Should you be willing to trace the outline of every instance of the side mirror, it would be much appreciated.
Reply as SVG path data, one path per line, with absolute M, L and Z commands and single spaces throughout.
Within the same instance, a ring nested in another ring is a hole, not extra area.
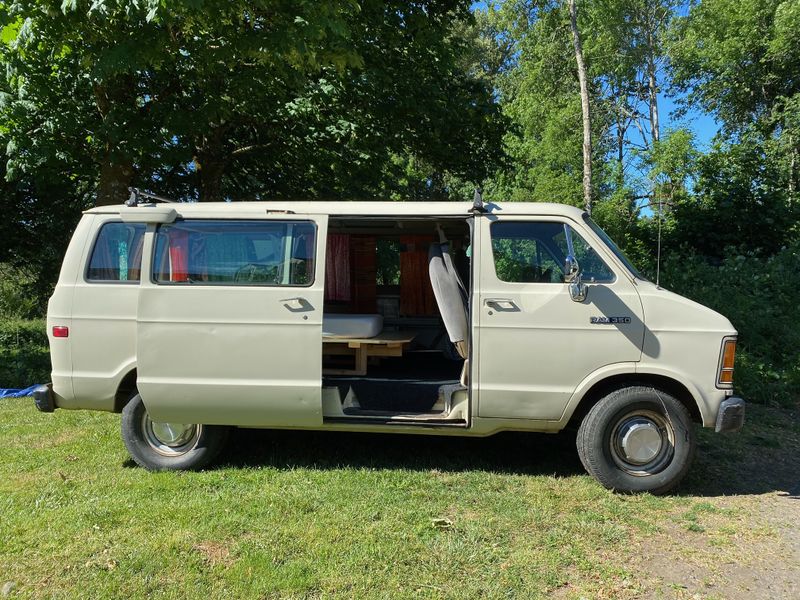
M 571 299 L 576 302 L 582 302 L 587 298 L 588 292 L 588 287 L 582 282 L 581 277 L 580 267 L 577 261 L 573 255 L 569 254 L 565 259 L 564 280 L 567 284 Z

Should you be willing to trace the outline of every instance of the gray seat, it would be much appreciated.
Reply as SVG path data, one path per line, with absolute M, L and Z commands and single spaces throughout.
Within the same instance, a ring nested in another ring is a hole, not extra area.
M 450 340 L 454 345 L 459 355 L 464 359 L 468 358 L 469 352 L 468 344 L 469 336 L 467 293 L 454 265 L 445 243 L 433 243 L 429 251 L 429 275 L 437 304 Z

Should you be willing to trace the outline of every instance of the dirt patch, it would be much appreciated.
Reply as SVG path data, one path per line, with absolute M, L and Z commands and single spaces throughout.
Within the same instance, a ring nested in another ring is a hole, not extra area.
M 776 494 L 754 497 L 734 497 L 726 499 L 707 499 L 694 504 L 695 508 L 678 512 L 665 522 L 662 531 L 638 542 L 635 570 L 643 573 L 642 586 L 644 592 L 641 597 L 666 598 L 682 598 L 767 599 L 800 597 L 800 501 Z
M 229 566 L 234 562 L 230 550 L 226 544 L 212 541 L 206 541 L 194 545 L 193 550 L 199 553 L 204 563 L 210 566 Z
M 633 571 L 641 573 L 641 598 L 673 598 L 750 600 L 784 598 L 800 598 L 800 419 L 798 412 L 754 407 L 754 418 L 738 436 L 720 436 L 704 433 L 701 437 L 698 459 L 690 480 L 680 491 L 691 499 L 691 503 L 680 502 L 661 523 L 659 532 L 636 541 Z

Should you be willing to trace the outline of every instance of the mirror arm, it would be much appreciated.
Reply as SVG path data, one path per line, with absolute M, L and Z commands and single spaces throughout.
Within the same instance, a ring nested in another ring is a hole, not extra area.
M 588 294 L 588 288 L 582 281 L 580 267 L 574 253 L 574 249 L 571 230 L 567 224 L 564 224 L 564 229 L 568 253 L 565 262 L 565 273 L 564 277 L 565 281 L 568 285 L 569 292 L 572 300 L 576 302 L 583 302 L 586 298 Z

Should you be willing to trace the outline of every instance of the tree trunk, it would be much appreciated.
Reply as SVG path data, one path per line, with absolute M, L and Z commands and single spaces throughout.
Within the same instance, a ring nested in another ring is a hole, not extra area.
M 112 154 L 109 148 L 114 146 L 113 142 L 107 141 L 104 154 L 100 160 L 100 172 L 96 200 L 96 206 L 120 204 L 126 201 L 129 196 L 128 188 L 131 184 L 134 176 L 133 162 L 126 158 L 121 158 Z M 103 121 L 106 121 L 114 102 L 123 103 L 131 96 L 136 97 L 129 93 L 133 88 L 133 80 L 125 77 L 116 87 L 111 87 L 114 93 L 110 94 L 107 87 L 98 83 L 93 84 L 93 90 L 97 109 Z
M 660 137 L 660 132 L 658 106 L 657 91 L 657 77 L 655 60 L 654 55 L 655 51 L 652 30 L 647 34 L 648 46 L 648 80 L 649 102 L 649 108 L 651 123 L 652 139 L 654 144 L 658 144 Z
M 225 124 L 211 126 L 206 134 L 201 137 L 196 147 L 195 164 L 198 176 L 199 198 L 200 202 L 223 201 L 222 180 L 227 168 L 231 156 L 230 152 L 226 152 L 224 141 L 228 128 Z
M 133 166 L 129 163 L 125 163 L 111 157 L 107 154 L 103 159 L 100 168 L 100 175 L 96 199 L 96 205 L 99 206 L 120 204 L 126 201 L 129 196 L 128 187 L 131 185 L 134 173 Z
M 196 165 L 198 170 L 199 182 L 199 199 L 201 202 L 222 201 L 224 200 L 222 193 L 222 179 L 225 169 L 225 165 L 224 161 L 209 157 L 196 159 Z
M 589 96 L 586 67 L 577 20 L 577 11 L 576 0 L 568 0 L 570 22 L 577 65 L 580 88 L 583 125 L 583 191 L 585 210 L 591 215 L 592 203 L 592 135 Z

